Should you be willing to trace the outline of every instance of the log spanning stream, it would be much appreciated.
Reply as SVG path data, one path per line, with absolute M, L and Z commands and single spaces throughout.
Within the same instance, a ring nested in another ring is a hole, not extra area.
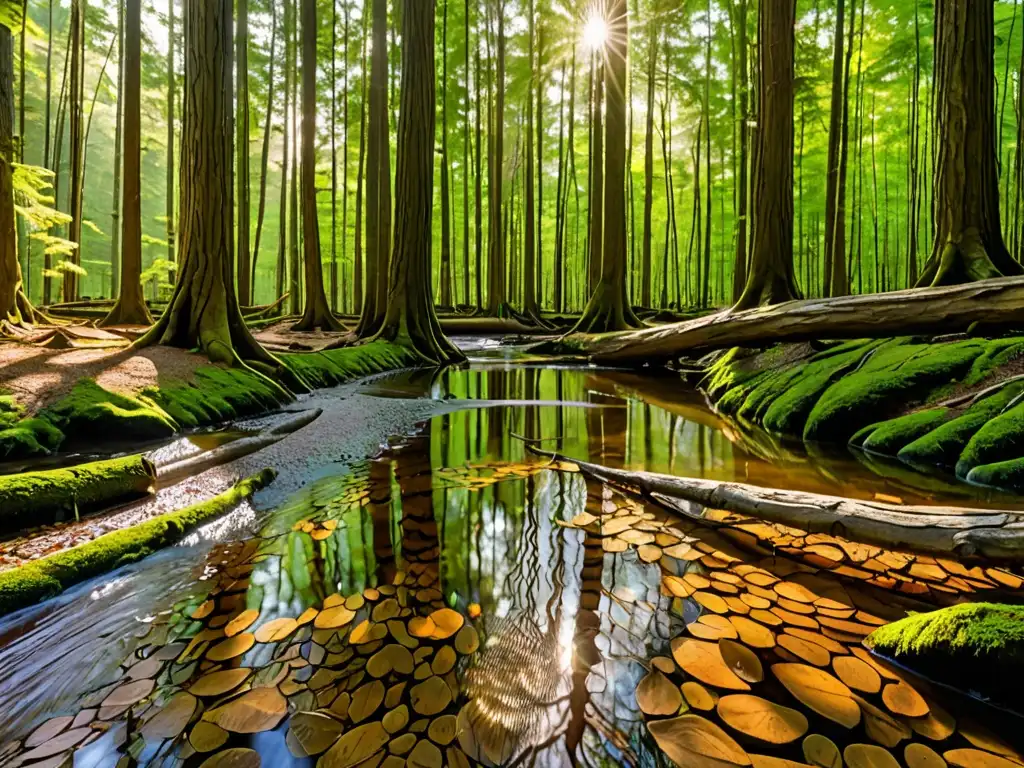
M 1021 762 L 1019 716 L 983 699 L 983 691 L 961 691 L 879 662 L 861 646 L 866 633 L 909 612 L 965 601 L 1019 602 L 1024 591 L 1017 569 L 893 550 L 770 522 L 713 514 L 708 526 L 583 475 L 573 463 L 531 454 L 517 435 L 568 456 L 611 467 L 732 481 L 899 504 L 1015 508 L 1015 500 L 938 477 L 917 475 L 847 451 L 812 451 L 741 432 L 708 411 L 701 397 L 673 379 L 581 368 L 531 367 L 490 361 L 457 371 L 397 375 L 308 399 L 324 415 L 267 452 L 282 476 L 248 505 L 200 531 L 190 542 L 83 585 L 47 603 L 0 620 L 0 764 L 11 766 L 276 766 L 654 765 L 791 767 L 795 763 L 856 768 L 970 766 L 1013 768 Z

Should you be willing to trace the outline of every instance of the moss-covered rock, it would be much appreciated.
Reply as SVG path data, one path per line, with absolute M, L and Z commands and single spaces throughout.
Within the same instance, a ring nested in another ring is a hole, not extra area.
M 151 493 L 156 476 L 155 466 L 142 455 L 121 458 L 78 465 L 73 467 L 5 476 L 0 476 L 0 533 L 8 533 L 31 527 L 59 522 L 80 513 L 85 514 L 117 503 L 139 498 Z
M 75 547 L 0 573 L 0 616 L 53 596 L 75 584 L 127 564 L 138 561 L 158 549 L 178 542 L 189 532 L 203 523 L 230 511 L 272 481 L 276 475 L 272 469 L 265 469 L 260 473 L 241 481 L 221 495 L 182 510 L 165 514 L 124 530 L 112 532 Z
M 914 412 L 890 420 L 870 425 L 858 431 L 850 440 L 850 444 L 861 447 L 865 450 L 889 456 L 895 455 L 906 445 L 929 433 L 951 419 L 951 411 L 947 408 L 934 408 Z
M 103 388 L 91 378 L 78 381 L 68 395 L 40 412 L 39 417 L 61 431 L 66 436 L 61 446 L 67 448 L 82 445 L 94 446 L 99 439 L 126 443 L 151 441 L 169 437 L 179 430 L 179 425 L 162 409 L 133 397 L 112 392 Z
M 321 388 L 339 385 L 361 377 L 420 365 L 420 359 L 407 347 L 381 340 L 364 344 L 319 352 L 301 353 L 286 353 L 279 356 L 284 365 L 313 386 Z
M 965 478 L 976 467 L 1017 458 L 1024 457 L 1024 403 L 1020 403 L 1001 413 L 988 421 L 974 434 L 961 454 L 956 466 L 957 475 Z
M 880 349 L 855 372 L 841 378 L 823 393 L 809 415 L 803 434 L 804 440 L 837 442 L 846 441 L 862 427 L 867 419 L 892 415 L 905 408 L 908 401 L 927 400 L 930 393 L 937 388 L 956 381 L 968 371 L 971 365 L 984 350 L 985 343 L 976 339 L 939 345 L 910 345 Z

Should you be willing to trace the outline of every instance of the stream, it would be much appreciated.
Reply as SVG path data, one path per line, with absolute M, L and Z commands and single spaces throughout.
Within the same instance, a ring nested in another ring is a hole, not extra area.
M 238 510 L 193 534 L 182 544 L 72 589 L 52 600 L 0 620 L 0 766 L 194 766 L 667 765 L 664 738 L 692 749 L 684 764 L 781 768 L 845 751 L 852 766 L 895 766 L 860 746 L 880 747 L 908 768 L 953 765 L 1020 768 L 1021 718 L 974 690 L 953 690 L 873 659 L 860 646 L 866 633 L 909 612 L 966 601 L 1020 602 L 1024 584 L 1017 571 L 920 556 L 723 514 L 717 528 L 697 525 L 527 452 L 521 435 L 564 455 L 612 466 L 901 503 L 1021 508 L 1020 498 L 921 473 L 854 451 L 789 445 L 722 420 L 675 376 L 513 362 L 501 350 L 481 349 L 470 366 L 456 370 L 403 372 L 311 395 L 300 404 L 325 410 L 320 419 L 265 451 L 217 471 L 241 474 L 266 464 L 279 468 L 279 479 Z M 683 710 L 692 714 L 702 743 L 722 729 L 747 761 L 713 763 L 679 735 L 654 737 L 646 724 Z M 733 710 L 754 700 L 791 710 L 786 733 Z M 823 695 L 821 675 L 840 685 Z

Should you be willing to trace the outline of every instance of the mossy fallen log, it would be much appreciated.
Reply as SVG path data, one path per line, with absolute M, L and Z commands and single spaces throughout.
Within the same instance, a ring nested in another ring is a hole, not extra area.
M 534 453 L 577 465 L 584 474 L 627 490 L 649 496 L 661 504 L 699 522 L 703 519 L 703 510 L 693 511 L 689 505 L 696 504 L 707 509 L 722 509 L 796 527 L 811 533 L 825 533 L 858 542 L 931 554 L 954 555 L 964 559 L 976 557 L 1003 562 L 1024 562 L 1024 513 L 966 508 L 899 505 L 707 479 L 682 477 L 647 472 L 618 470 L 538 448 L 528 443 L 528 449 Z
M 112 532 L 80 545 L 0 573 L 0 616 L 53 596 L 75 584 L 143 558 L 160 548 L 176 543 L 198 526 L 232 510 L 274 480 L 276 473 L 268 468 L 255 475 L 240 481 L 227 491 L 209 500 L 178 511 L 167 513 L 126 529 Z
M 11 533 L 26 528 L 60 522 L 78 514 L 86 514 L 120 503 L 140 498 L 152 493 L 156 472 L 153 463 L 143 455 L 87 463 L 65 468 L 5 476 L 0 476 L 0 533 Z

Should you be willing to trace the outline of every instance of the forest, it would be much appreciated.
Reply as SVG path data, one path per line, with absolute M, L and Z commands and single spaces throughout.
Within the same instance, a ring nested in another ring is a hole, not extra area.
M 1019 680 L 1024 640 L 1024 7 L 1007 0 L 0 0 L 0 711 L 0 768 L 170 768 L 532 766 L 741 768 L 1016 768 L 1024 766 Z

